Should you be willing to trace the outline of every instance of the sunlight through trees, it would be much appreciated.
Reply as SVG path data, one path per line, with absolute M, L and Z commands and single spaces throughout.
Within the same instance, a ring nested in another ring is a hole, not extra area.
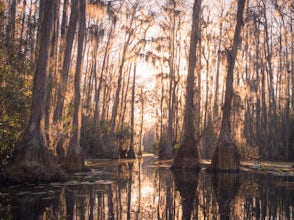
M 175 163 L 190 158 L 183 167 L 200 167 L 201 159 L 212 159 L 212 167 L 217 168 L 220 162 L 229 161 L 230 155 L 216 161 L 214 152 L 224 152 L 220 147 L 221 143 L 232 146 L 238 160 L 232 169 L 238 170 L 239 160 L 277 160 L 294 161 L 294 119 L 293 115 L 294 97 L 294 6 L 292 0 L 247 0 L 241 17 L 237 1 L 218 1 L 196 0 L 197 10 L 192 0 L 149 0 L 53 0 L 49 6 L 47 1 L 13 0 L 0 0 L 0 148 L 1 170 L 10 164 L 10 171 L 24 166 L 28 176 L 33 175 L 31 171 L 38 167 L 37 171 L 53 178 L 64 174 L 53 171 L 56 166 L 75 171 L 83 169 L 85 158 L 134 158 L 146 150 L 157 155 L 161 160 L 174 159 Z M 184 154 L 182 146 L 187 146 Z

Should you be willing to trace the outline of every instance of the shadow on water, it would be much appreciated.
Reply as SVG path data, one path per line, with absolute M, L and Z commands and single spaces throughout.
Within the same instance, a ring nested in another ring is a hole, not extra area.
M 232 203 L 234 202 L 235 197 L 238 192 L 240 185 L 239 181 L 240 177 L 240 173 L 214 173 L 212 178 L 213 186 L 217 201 L 219 206 L 219 210 L 220 218 L 222 220 L 227 220 L 231 218 L 231 207 L 233 207 Z
M 173 174 L 176 187 L 176 188 L 180 193 L 182 206 L 183 214 L 183 219 L 187 220 L 191 219 L 191 214 L 194 207 L 198 207 L 198 200 L 196 194 L 197 187 L 198 185 L 199 174 L 197 171 L 196 173 L 192 171 L 181 171 L 177 170 L 173 172 Z M 197 214 L 197 209 L 196 212 Z
M 197 173 L 185 172 L 171 172 L 168 166 L 161 163 L 157 163 L 156 158 L 150 155 L 145 155 L 142 159 L 111 161 L 95 168 L 89 173 L 78 173 L 73 176 L 72 180 L 65 183 L 53 183 L 46 185 L 22 185 L 6 187 L 0 187 L 0 219 L 88 219 L 92 220 L 109 219 L 207 219 L 294 219 L 294 177 L 280 177 L 264 174 L 255 174 L 247 172 L 242 172 L 238 174 L 220 174 L 216 175 L 208 174 L 203 170 Z

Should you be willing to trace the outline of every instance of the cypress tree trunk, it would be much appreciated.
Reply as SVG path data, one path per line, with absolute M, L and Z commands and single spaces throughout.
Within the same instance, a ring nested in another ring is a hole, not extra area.
M 16 0 L 12 0 L 12 1 L 9 8 L 9 13 L 7 30 L 7 40 L 6 40 L 7 45 L 8 53 L 11 59 L 13 59 L 15 47 L 15 37 L 16 19 L 16 8 L 17 2 Z
M 168 107 L 168 118 L 167 135 L 166 144 L 162 146 L 163 148 L 160 152 L 159 157 L 162 159 L 168 159 L 172 158 L 173 142 L 173 131 L 174 109 L 174 101 L 173 96 L 174 98 L 173 92 L 174 92 L 173 88 L 175 87 L 174 78 L 175 80 L 175 50 L 176 32 L 175 28 L 176 24 L 175 16 L 173 13 L 171 19 L 170 42 L 169 41 L 170 52 L 170 56 L 168 61 L 169 71 L 169 76 Z M 176 5 L 175 1 L 171 1 L 170 4 L 175 11 Z
M 199 154 L 197 146 L 197 142 L 194 135 L 195 133 L 195 128 L 194 124 L 195 116 L 195 111 L 193 101 L 194 97 L 195 77 L 195 68 L 197 59 L 199 59 L 196 54 L 196 48 L 200 38 L 199 34 L 200 18 L 201 4 L 201 0 L 195 0 L 193 8 L 193 17 L 191 37 L 190 41 L 189 62 L 187 80 L 186 104 L 184 116 L 184 124 L 183 137 L 181 145 L 176 154 L 172 167 L 174 169 L 200 169 Z
M 48 87 L 46 104 L 45 121 L 45 126 L 49 149 L 53 151 L 54 155 L 55 154 L 55 150 L 54 145 L 52 147 L 52 116 L 55 97 L 55 90 L 54 86 L 51 86 L 56 82 L 57 76 L 56 74 L 58 69 L 58 61 L 57 59 L 58 49 L 59 33 L 58 35 L 59 27 L 59 18 L 58 14 L 59 8 L 59 1 L 57 1 L 57 4 L 56 9 L 54 12 L 54 16 L 53 21 L 54 19 L 53 31 L 50 48 L 50 58 L 49 73 L 47 81 L 49 86 Z
M 85 16 L 86 4 L 85 0 L 79 0 L 79 11 L 78 15 L 79 19 L 78 44 L 78 53 L 77 57 L 76 70 L 74 84 L 74 103 L 73 126 L 73 133 L 70 140 L 68 149 L 66 157 L 66 168 L 71 171 L 81 171 L 84 167 L 84 156 L 81 149 L 80 144 L 81 117 L 81 97 L 80 92 L 81 76 L 81 72 L 83 56 L 84 41 L 85 31 L 85 23 L 86 19 Z
M 221 56 L 220 52 L 222 43 L 223 29 L 223 21 L 220 22 L 219 33 L 218 46 L 217 63 L 216 71 L 215 88 L 214 100 L 213 109 L 213 116 L 215 120 L 218 116 L 219 108 L 218 98 L 219 99 L 218 95 L 219 93 L 219 78 L 221 62 Z M 223 14 L 224 10 L 222 6 L 221 17 L 223 17 Z
M 95 87 L 95 100 L 94 115 L 94 119 L 95 127 L 94 125 L 95 138 L 95 142 L 93 147 L 91 150 L 91 154 L 92 152 L 93 156 L 99 156 L 103 155 L 103 142 L 101 134 L 100 117 L 100 111 L 99 107 L 100 99 L 100 95 L 102 87 L 102 82 L 104 67 L 103 62 L 102 66 L 102 70 L 99 79 L 99 84 L 98 81 L 98 77 L 96 73 L 95 73 L 94 77 Z M 96 72 L 96 58 L 93 59 L 95 59 L 94 63 L 95 62 L 94 66 Z M 98 46 L 96 49 L 98 50 Z
M 50 65 L 50 59 L 49 55 L 50 51 L 50 42 L 52 38 L 54 19 L 54 13 L 56 9 L 57 0 L 48 1 L 42 0 L 40 4 L 40 16 L 42 19 L 40 29 L 40 48 L 37 66 L 34 78 L 32 96 L 32 102 L 30 118 L 22 139 L 14 153 L 14 159 L 6 170 L 9 177 L 17 181 L 27 181 L 31 182 L 40 181 L 50 181 L 62 178 L 62 172 L 58 169 L 51 153 L 48 149 L 48 146 L 45 133 L 45 117 L 46 111 L 45 111 L 47 96 L 47 84 Z
M 142 145 L 143 133 L 144 117 L 145 101 L 146 95 L 143 90 L 143 87 L 141 87 L 140 95 L 141 109 L 140 108 L 141 114 L 140 121 L 139 138 L 139 149 L 137 154 L 138 156 L 142 156 Z
M 107 57 L 109 57 L 109 52 L 110 46 L 111 48 L 113 34 L 115 26 L 113 25 L 112 25 L 109 33 L 109 37 L 106 46 L 100 73 L 98 87 L 96 88 L 95 95 L 95 110 L 94 114 L 95 128 L 95 135 L 96 133 L 95 140 L 95 144 L 94 148 L 92 152 L 93 154 L 101 156 L 104 155 L 104 142 L 103 142 L 101 129 L 100 122 L 101 121 L 99 105 L 100 103 L 100 97 L 102 90 L 103 79 L 104 73 L 106 69 L 107 63 Z
M 135 158 L 134 148 L 134 144 L 135 126 L 134 120 L 135 108 L 135 94 L 136 76 L 136 63 L 134 63 L 133 76 L 132 86 L 131 105 L 131 138 L 130 148 L 128 152 L 128 157 L 131 158 Z
M 0 31 L 3 32 L 4 32 L 5 16 L 5 5 L 3 0 L 0 0 Z M 1 40 L 2 42 L 2 39 Z
M 65 44 L 65 49 L 63 57 L 63 62 L 61 80 L 58 85 L 57 102 L 57 104 L 54 113 L 54 122 L 58 122 L 61 119 L 63 110 L 66 91 L 68 79 L 69 70 L 70 66 L 70 62 L 72 51 L 73 43 L 77 25 L 78 19 L 78 4 L 77 0 L 72 0 L 70 20 L 68 30 L 66 35 Z M 61 45 L 61 49 L 63 49 L 63 45 Z
M 65 37 L 65 32 L 66 14 L 66 8 L 68 3 L 66 0 L 64 3 L 64 10 L 62 23 L 61 28 L 62 32 L 60 49 L 65 51 L 61 51 L 60 59 L 63 59 L 62 68 L 60 79 L 58 83 L 57 90 L 57 101 L 54 113 L 53 119 L 54 123 L 62 123 L 61 121 L 63 113 L 65 98 L 67 88 L 68 78 L 70 66 L 70 62 L 75 33 L 76 31 L 78 18 L 77 13 L 78 15 L 78 4 L 77 0 L 71 0 L 71 12 L 68 29 Z M 56 146 L 53 147 L 56 148 L 58 156 L 60 162 L 65 162 L 65 151 L 63 147 L 63 133 L 56 142 Z
M 240 43 L 240 39 L 241 29 L 243 22 L 243 14 L 245 2 L 244 0 L 238 0 L 237 21 L 235 29 L 233 45 L 231 50 L 227 51 L 227 58 L 228 66 L 226 83 L 225 98 L 223 108 L 223 115 L 221 129 L 218 141 L 213 158 L 212 157 L 211 170 L 223 171 L 227 172 L 230 171 L 234 172 L 239 170 L 240 164 L 240 156 L 237 147 L 233 142 L 231 135 L 230 123 L 231 109 L 231 105 L 233 94 L 234 69 L 237 52 L 238 47 Z
M 121 62 L 119 66 L 119 73 L 117 82 L 117 86 L 115 94 L 115 98 L 112 110 L 111 120 L 110 133 L 109 139 L 106 144 L 108 148 L 108 149 L 105 150 L 105 154 L 113 158 L 117 158 L 120 156 L 119 153 L 119 148 L 115 143 L 115 134 L 117 127 L 117 121 L 119 104 L 121 92 L 122 80 L 124 68 L 126 61 L 127 52 L 131 42 L 131 38 L 133 34 L 132 32 L 127 33 L 126 40 L 124 44 L 122 55 Z M 135 17 L 137 6 L 133 6 L 131 15 L 130 24 L 133 24 Z

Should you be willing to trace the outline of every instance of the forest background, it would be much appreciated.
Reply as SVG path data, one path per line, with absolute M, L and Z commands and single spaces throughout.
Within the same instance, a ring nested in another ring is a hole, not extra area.
M 46 1 L 12 0 L 6 1 L 0 0 L 0 167 L 5 167 L 9 161 L 15 159 L 15 153 L 23 136 L 28 134 L 27 124 L 31 124 L 33 115 L 42 117 L 38 141 L 57 158 L 60 163 L 65 163 L 74 170 L 80 168 L 77 161 L 83 161 L 83 157 L 72 162 L 67 160 L 68 154 L 83 155 L 87 157 L 122 158 L 142 154 L 143 148 L 157 154 L 160 158 L 165 159 L 171 156 L 166 149 L 172 149 L 173 156 L 181 142 L 184 115 L 190 34 L 191 30 L 193 2 L 181 0 L 152 1 L 134 0 L 113 1 L 55 0 L 48 5 Z M 294 117 L 293 113 L 294 97 L 294 1 L 267 0 L 255 1 L 246 1 L 241 39 L 234 72 L 234 92 L 232 102 L 231 125 L 232 136 L 240 152 L 242 159 L 294 161 Z M 227 62 L 226 57 L 232 43 L 234 31 L 237 1 L 202 1 L 199 28 L 199 36 L 196 51 L 198 57 L 195 72 L 195 94 L 194 98 L 195 118 L 191 119 L 195 125 L 195 137 L 200 138 L 199 147 L 201 158 L 211 159 L 215 148 L 221 125 L 221 113 L 224 100 Z M 43 97 L 39 105 L 34 105 L 33 90 L 37 71 L 45 71 Z M 45 70 L 39 66 L 42 55 L 47 55 Z M 42 42 L 48 36 L 46 50 L 41 50 L 46 43 Z

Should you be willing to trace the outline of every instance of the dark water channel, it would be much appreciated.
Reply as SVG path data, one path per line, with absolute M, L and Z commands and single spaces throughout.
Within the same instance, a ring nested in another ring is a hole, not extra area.
M 106 162 L 89 173 L 79 173 L 73 176 L 73 180 L 65 183 L 53 183 L 46 185 L 23 185 L 0 188 L 0 219 L 123 219 L 234 219 L 294 219 L 294 177 L 280 177 L 264 174 L 254 174 L 250 172 L 242 172 L 238 174 L 220 174 L 216 175 L 208 174 L 203 170 L 198 173 L 173 173 L 165 166 L 161 166 L 156 163 L 156 159 L 152 156 L 144 156 L 143 158 L 132 161 Z

